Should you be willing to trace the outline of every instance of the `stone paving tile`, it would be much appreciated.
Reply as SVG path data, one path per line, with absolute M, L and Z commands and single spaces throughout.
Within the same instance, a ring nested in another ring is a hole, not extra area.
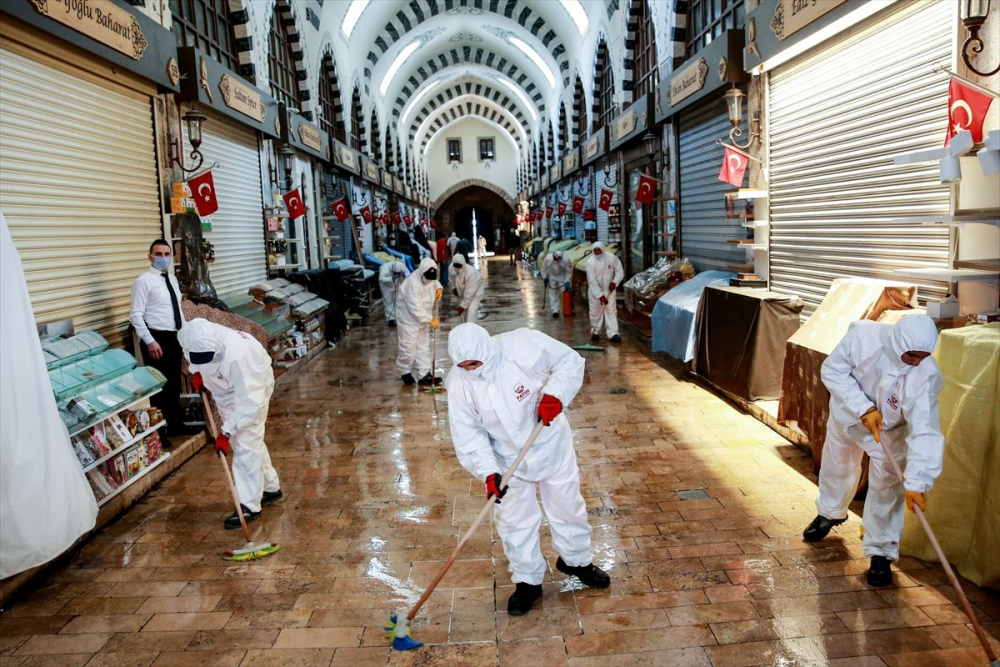
M 543 553 L 550 564 L 542 598 L 528 616 L 510 618 L 505 603 L 514 588 L 492 522 L 481 528 L 412 624 L 413 637 L 428 644 L 417 652 L 393 652 L 382 628 L 389 618 L 415 602 L 483 505 L 482 487 L 456 463 L 447 422 L 447 397 L 402 387 L 395 375 L 395 333 L 375 317 L 275 389 L 266 438 L 286 496 L 251 525 L 254 539 L 281 542 L 282 550 L 265 560 L 227 564 L 219 554 L 240 544 L 241 536 L 220 526 L 232 508 L 211 452 L 196 455 L 0 616 L 0 666 L 258 667 L 263 665 L 345 667 L 534 667 L 734 667 L 782 664 L 798 667 L 906 667 L 982 665 L 982 654 L 940 566 L 905 557 L 894 564 L 894 587 L 878 591 L 867 588 L 856 513 L 819 545 L 802 543 L 800 530 L 813 517 L 816 483 L 810 456 L 689 378 L 681 367 L 630 339 L 588 356 L 584 388 L 566 412 L 573 428 L 596 562 L 614 576 L 610 589 L 592 590 L 557 572 L 548 528 L 542 528 Z M 571 344 L 588 337 L 584 304 L 573 319 L 544 317 L 539 282 L 499 261 L 491 263 L 483 324 L 494 333 L 531 325 Z M 1000 636 L 1000 595 L 966 584 L 966 590 L 993 642 Z M 453 322 L 443 318 L 439 353 Z M 451 366 L 442 353 L 440 373 Z

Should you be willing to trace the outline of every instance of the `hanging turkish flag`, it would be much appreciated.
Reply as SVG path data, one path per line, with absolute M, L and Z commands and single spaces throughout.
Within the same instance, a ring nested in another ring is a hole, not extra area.
M 654 197 L 656 181 L 652 178 L 646 175 L 641 175 L 638 184 L 635 196 L 636 201 L 644 205 L 648 205 L 652 203 Z
M 195 201 L 196 209 L 200 216 L 209 216 L 218 210 L 218 203 L 211 170 L 210 170 L 188 181 L 188 185 Z
M 613 190 L 603 189 L 601 191 L 598 207 L 603 210 L 609 211 L 613 195 Z
M 342 198 L 333 202 L 332 207 L 333 212 L 338 221 L 342 222 L 348 219 L 349 213 L 345 200 Z
M 584 207 L 584 198 L 581 196 L 576 196 L 573 200 L 572 211 L 576 214 L 582 214 Z
M 410 215 L 406 215 L 405 217 L 404 215 L 404 220 L 407 225 L 411 224 L 412 220 L 412 218 Z
M 553 211 L 552 207 L 547 207 L 545 211 L 545 218 L 547 219 L 551 219 Z
M 431 219 L 430 223 L 430 227 L 435 230 L 439 229 L 438 228 L 437 224 L 435 219 Z
M 397 225 L 401 223 L 401 216 L 399 212 L 400 211 L 395 211 L 392 215 L 393 222 Z
M 749 157 L 727 146 L 725 150 L 723 163 L 719 175 L 719 179 L 730 184 L 738 187 L 742 185 L 744 174 L 749 162 Z
M 983 140 L 983 126 L 984 120 L 993 98 L 970 86 L 964 84 L 956 79 L 952 79 L 949 88 L 949 123 L 945 143 L 946 147 L 955 135 L 966 129 L 971 131 L 974 144 Z
M 536 212 L 535 218 L 538 223 L 542 220 L 542 216 L 543 214 L 541 210 L 540 210 Z
M 366 206 L 361 208 L 359 212 L 361 216 L 364 223 L 369 224 L 372 222 L 372 212 L 370 206 Z
M 560 201 L 558 204 L 557 213 L 558 217 L 562 217 L 565 215 L 566 209 L 566 205 L 565 203 Z
M 290 219 L 294 219 L 306 214 L 306 210 L 303 203 L 299 189 L 297 188 L 283 195 L 283 197 Z

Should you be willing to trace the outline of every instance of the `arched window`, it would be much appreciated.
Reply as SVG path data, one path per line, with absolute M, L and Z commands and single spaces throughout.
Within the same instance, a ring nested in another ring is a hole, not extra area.
M 362 138 L 364 131 L 363 125 L 361 101 L 359 89 L 356 86 L 352 94 L 351 111 L 352 124 L 351 129 L 351 145 L 355 150 L 362 151 Z
M 583 138 L 583 134 L 586 127 L 586 112 L 584 91 L 582 82 L 579 76 L 577 76 L 575 85 L 573 102 L 572 125 L 573 147 L 581 145 Z
M 269 51 L 268 58 L 270 87 L 272 95 L 276 100 L 285 102 L 287 106 L 297 109 L 301 109 L 296 73 L 292 51 L 286 28 L 282 26 L 279 9 L 280 5 L 276 5 L 272 14 L 269 39 Z
M 240 70 L 235 38 L 230 20 L 228 0 L 170 0 L 170 8 L 172 16 L 172 27 L 178 47 L 196 47 L 208 54 L 216 61 L 233 71 Z
M 598 53 L 596 61 L 596 82 L 594 100 L 595 109 L 592 129 L 593 133 L 605 126 L 610 124 L 614 114 L 614 78 L 612 66 L 606 42 L 602 40 L 598 48 Z
M 321 65 L 321 79 L 319 83 L 320 113 L 319 126 L 338 141 L 345 142 L 345 132 L 342 106 L 339 91 L 339 86 L 335 67 L 332 57 L 328 54 L 323 57 Z
M 633 50 L 632 76 L 633 86 L 633 101 L 638 99 L 647 93 L 655 91 L 659 82 L 659 71 L 657 65 L 654 24 L 651 18 L 647 0 L 632 0 L 632 12 L 629 23 L 630 32 L 634 31 L 635 38 Z
M 378 117 L 375 111 L 372 109 L 371 122 L 371 138 L 370 140 L 371 150 L 370 154 L 376 163 L 382 165 L 383 163 L 383 157 Z
M 571 143 L 571 138 L 568 105 L 560 103 L 562 110 L 561 144 L 560 148 L 562 152 L 566 152 L 570 149 Z
M 686 34 L 687 56 L 691 56 L 721 35 L 726 30 L 740 27 L 744 24 L 742 19 L 744 0 L 688 0 L 688 5 Z

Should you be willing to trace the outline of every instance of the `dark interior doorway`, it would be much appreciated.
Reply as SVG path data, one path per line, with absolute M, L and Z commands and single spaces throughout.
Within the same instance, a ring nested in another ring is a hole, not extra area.
M 477 247 L 477 240 L 473 234 L 473 211 L 475 211 L 476 225 L 476 234 L 486 238 L 488 250 L 495 252 L 493 214 L 489 209 L 478 207 L 467 207 L 459 210 L 455 216 L 455 232 L 460 238 L 464 238 L 473 243 L 474 247 Z

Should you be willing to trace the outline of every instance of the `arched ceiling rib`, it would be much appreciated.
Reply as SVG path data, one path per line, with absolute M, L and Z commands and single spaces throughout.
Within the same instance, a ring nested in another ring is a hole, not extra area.
M 430 152 L 430 146 L 436 142 L 445 132 L 450 127 L 455 124 L 471 118 L 481 120 L 495 128 L 500 134 L 511 146 L 514 150 L 518 150 L 516 140 L 500 124 L 486 117 L 471 113 L 458 113 L 455 118 L 449 119 L 444 122 L 431 133 L 422 140 L 421 149 L 425 166 Z
M 452 121 L 467 116 L 479 116 L 493 122 L 510 134 L 515 147 L 524 150 L 528 137 L 512 117 L 503 109 L 493 104 L 486 102 L 483 98 L 474 96 L 464 96 L 431 114 L 413 132 L 412 137 L 413 145 L 427 146 L 429 136 L 433 136 L 437 130 Z
M 531 131 L 531 126 L 518 107 L 501 91 L 493 88 L 489 85 L 475 81 L 467 81 L 444 89 L 432 97 L 428 97 L 422 104 L 420 109 L 408 124 L 410 142 L 414 139 L 417 129 L 426 119 L 431 116 L 440 108 L 448 104 L 455 99 L 469 96 L 492 103 L 506 112 L 520 125 L 522 134 L 529 135 Z

